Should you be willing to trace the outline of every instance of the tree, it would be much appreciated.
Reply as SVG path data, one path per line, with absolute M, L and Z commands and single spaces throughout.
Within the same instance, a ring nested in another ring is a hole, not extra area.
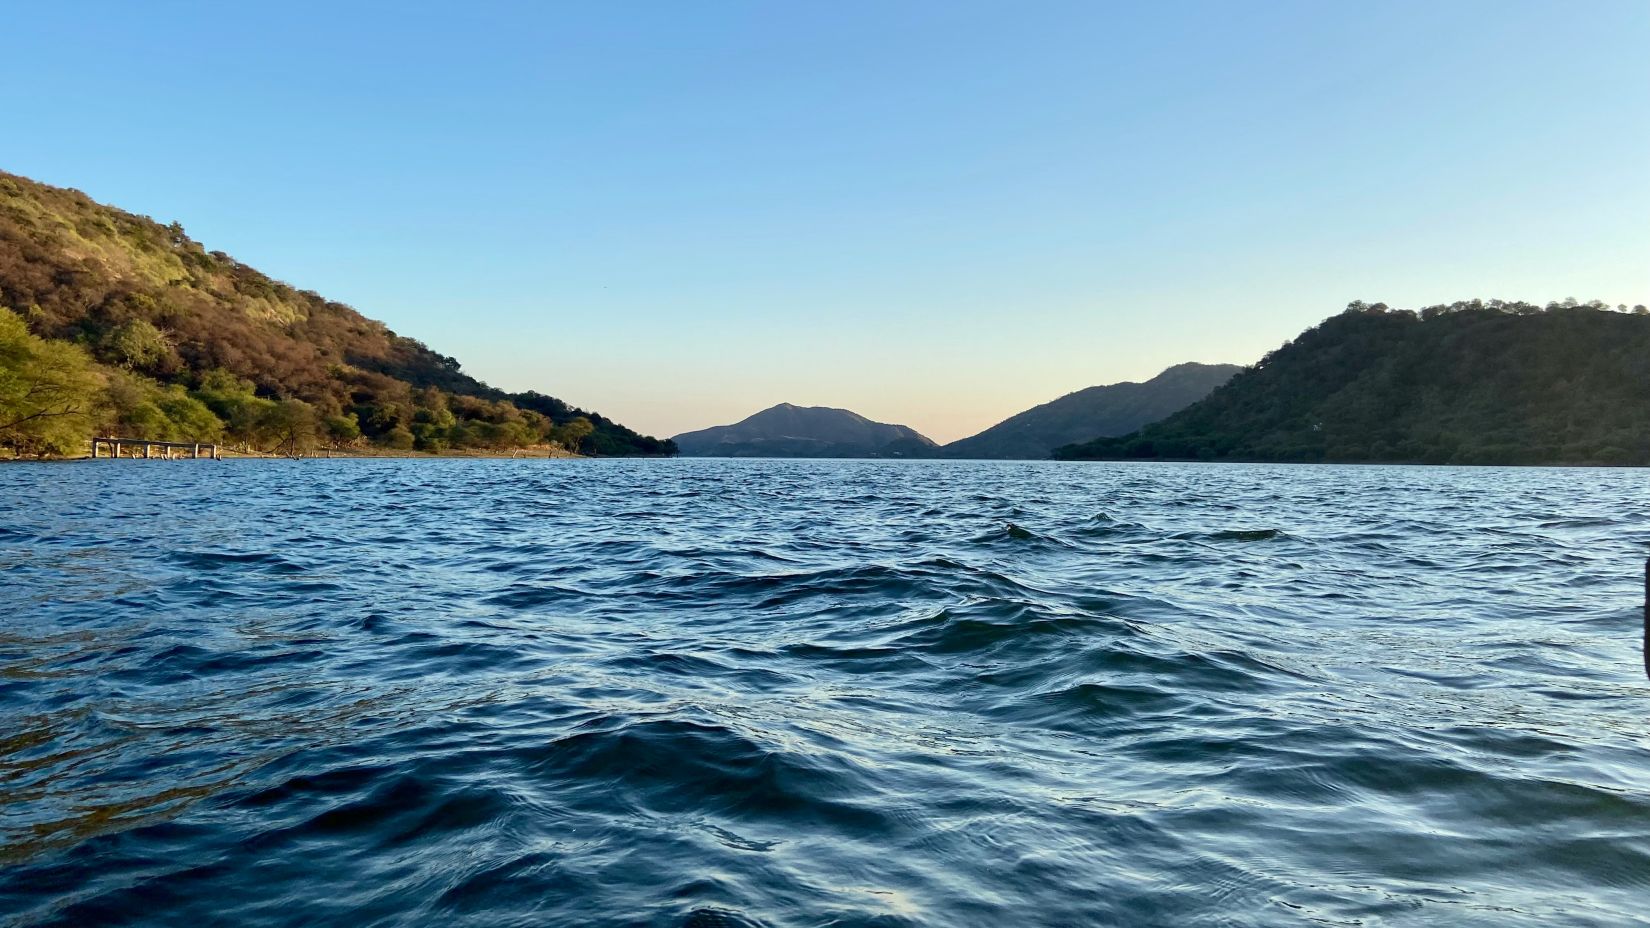
M 390 403 L 383 404 L 369 407 L 367 419 L 368 424 L 374 432 L 386 433 L 404 425 L 404 412 L 398 404 Z
M 326 417 L 323 423 L 323 430 L 330 447 L 336 449 L 352 444 L 360 439 L 362 434 L 356 414 L 335 415 Z
M 259 431 L 262 423 L 272 415 L 274 401 L 256 396 L 253 384 L 221 369 L 212 369 L 202 375 L 200 385 L 193 393 L 226 425 L 230 435 L 241 442 L 256 443 L 262 440 Z
M 413 449 L 415 442 L 415 436 L 406 428 L 399 426 L 395 426 L 381 436 L 380 441 L 383 446 L 390 449 L 404 451 Z
M 553 430 L 552 439 L 568 451 L 577 453 L 583 444 L 585 439 L 595 431 L 594 425 L 587 417 L 579 416 Z
M 91 414 L 103 385 L 93 364 L 82 348 L 71 344 L 45 340 L 32 335 L 21 317 L 8 309 L 0 308 L 0 440 L 19 454 L 72 454 L 82 449 L 92 423 Z
M 216 443 L 223 437 L 224 425 L 205 404 L 190 394 L 181 386 L 173 384 L 161 389 L 157 404 L 175 428 L 176 440 L 207 443 Z
M 257 434 L 264 446 L 264 450 L 295 456 L 315 448 L 318 420 L 314 408 L 303 401 L 291 398 L 272 403 L 264 412 L 257 425 Z
M 103 356 L 112 358 L 115 363 L 127 369 L 149 369 L 171 354 L 172 346 L 164 333 L 150 322 L 141 318 L 127 321 L 112 329 L 106 337 L 107 353 Z

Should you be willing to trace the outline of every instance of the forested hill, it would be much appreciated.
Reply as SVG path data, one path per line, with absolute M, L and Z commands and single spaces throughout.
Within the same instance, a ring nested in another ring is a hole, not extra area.
M 1413 311 L 1356 303 L 1270 354 L 1200 402 L 1129 435 L 1062 447 L 1055 456 L 1068 459 L 1183 459 L 1306 462 L 1404 462 L 1470 464 L 1650 464 L 1650 315 L 1643 306 L 1613 310 L 1601 303 L 1536 305 L 1477 300 Z
M 174 223 L 170 226 L 94 202 L 79 191 L 55 188 L 0 171 L 0 317 L 7 341 L 8 365 L 56 365 L 57 390 L 83 388 L 89 395 L 40 411 L 0 408 L 0 442 L 21 452 L 67 452 L 94 428 L 149 439 L 241 441 L 259 447 L 372 445 L 397 449 L 502 448 L 554 442 L 593 454 L 673 454 L 674 446 L 539 393 L 506 394 L 463 373 L 458 363 L 339 303 L 276 281 L 220 251 L 208 251 Z M 28 403 L 15 366 L 0 385 L 0 404 Z

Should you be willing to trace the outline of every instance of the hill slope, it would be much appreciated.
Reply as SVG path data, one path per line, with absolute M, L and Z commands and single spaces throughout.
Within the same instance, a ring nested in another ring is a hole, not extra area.
M 1466 464 L 1650 464 L 1650 314 L 1611 312 L 1601 304 L 1534 304 L 1470 301 L 1413 312 L 1357 303 L 1288 343 L 1198 403 L 1129 435 L 1060 448 L 1057 457 L 1352 462 L 1395 461 Z
M 1145 383 L 1125 382 L 1083 389 L 1017 414 L 977 434 L 943 446 L 939 453 L 943 457 L 989 459 L 1045 459 L 1059 446 L 1098 437 L 1122 435 L 1163 418 L 1203 398 L 1242 369 L 1238 365 L 1185 363 L 1168 368 Z
M 684 455 L 746 457 L 931 457 L 935 443 L 906 426 L 874 422 L 848 410 L 823 407 L 803 407 L 782 403 L 733 424 L 679 434 L 672 439 Z
M 205 250 L 175 223 L 169 226 L 94 202 L 78 191 L 55 188 L 0 171 L 0 306 L 21 314 L 33 335 L 79 345 L 103 371 L 109 390 L 94 401 L 87 433 L 95 426 L 148 430 L 141 438 L 199 438 L 207 420 L 180 421 L 178 410 L 166 411 L 175 386 L 207 408 L 228 437 L 258 442 L 257 421 L 272 415 L 267 404 L 285 402 L 303 432 L 306 414 L 314 420 L 309 430 L 355 441 L 426 448 L 503 446 L 551 439 L 576 445 L 588 454 L 670 453 L 670 445 L 539 393 L 507 394 L 462 373 L 459 363 L 340 304 L 276 281 L 221 252 Z

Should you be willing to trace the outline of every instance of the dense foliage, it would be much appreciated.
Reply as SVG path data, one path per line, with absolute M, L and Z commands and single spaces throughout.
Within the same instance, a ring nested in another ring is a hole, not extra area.
M 101 383 L 87 354 L 77 346 L 42 339 L 30 334 L 20 316 L 0 308 L 0 439 L 17 453 L 56 453 L 80 447 L 91 419 Z
M 1273 352 L 1203 400 L 1166 419 L 1131 434 L 1058 448 L 1056 457 L 1277 461 L 1402 462 L 1469 464 L 1650 464 L 1650 310 L 1568 301 L 1546 305 L 1476 300 L 1409 311 L 1358 302 Z
M 78 409 L 7 425 L 19 407 L 0 405 L 0 442 L 24 453 L 68 453 L 99 427 L 133 438 L 230 441 L 269 451 L 369 445 L 393 449 L 508 448 L 557 443 L 591 454 L 674 454 L 674 446 L 539 393 L 506 394 L 462 373 L 458 363 L 344 306 L 269 278 L 221 252 L 204 250 L 175 223 L 169 226 L 93 202 L 78 191 L 54 188 L 0 171 L 0 306 L 16 311 L 0 321 L 0 337 L 37 372 L 53 365 L 85 374 Z M 0 374 L 10 391 L 29 376 L 7 356 Z M 28 335 L 45 341 L 21 341 L 15 322 L 20 317 Z

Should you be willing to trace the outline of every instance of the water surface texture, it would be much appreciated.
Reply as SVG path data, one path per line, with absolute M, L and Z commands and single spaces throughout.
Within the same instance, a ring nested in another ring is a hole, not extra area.
M 1644 471 L 902 462 L 310 460 L 15 465 L 0 471 L 0 922 L 13 925 L 520 926 L 1633 925 L 1650 914 L 1650 697 L 1639 656 L 1641 571 L 1650 533 Z

